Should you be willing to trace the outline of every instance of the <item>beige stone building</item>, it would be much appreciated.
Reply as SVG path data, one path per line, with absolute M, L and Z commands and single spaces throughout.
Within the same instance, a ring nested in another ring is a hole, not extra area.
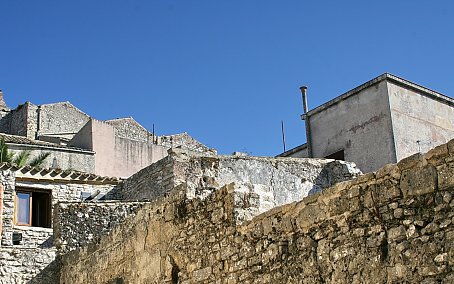
M 63 102 L 39 105 L 27 102 L 12 110 L 7 107 L 0 90 L 0 138 L 4 139 L 11 150 L 17 152 L 27 149 L 32 151 L 33 157 L 47 151 L 51 154 L 43 166 L 47 168 L 54 168 L 69 169 L 106 176 L 128 177 L 143 168 L 165 157 L 169 149 L 179 147 L 189 152 L 217 153 L 216 151 L 207 147 L 190 136 L 186 133 L 158 136 L 148 131 L 131 117 L 102 121 L 96 120 L 83 112 L 69 102 Z

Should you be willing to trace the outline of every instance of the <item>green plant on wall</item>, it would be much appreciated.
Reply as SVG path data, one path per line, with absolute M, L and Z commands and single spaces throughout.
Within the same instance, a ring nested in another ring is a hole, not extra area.
M 41 168 L 43 164 L 47 158 L 50 154 L 50 152 L 45 152 L 41 153 L 32 159 L 30 161 L 31 154 L 31 150 L 23 150 L 16 154 L 9 150 L 4 140 L 5 139 L 0 139 L 0 163 L 7 163 L 12 164 L 18 167 L 22 167 L 28 165 L 37 168 Z

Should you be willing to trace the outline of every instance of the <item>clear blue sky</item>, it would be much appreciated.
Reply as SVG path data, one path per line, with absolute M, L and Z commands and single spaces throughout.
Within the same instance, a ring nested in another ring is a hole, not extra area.
M 70 101 L 86 113 L 98 119 L 132 116 L 150 131 L 154 122 L 158 135 L 186 132 L 222 153 L 245 151 L 255 155 L 275 155 L 282 151 L 280 121 L 285 120 L 287 149 L 305 142 L 304 123 L 298 118 L 302 111 L 298 86 L 305 84 L 309 87 L 309 107 L 313 108 L 385 72 L 392 73 L 450 96 L 454 96 L 454 1 L 266 1 L 163 0 L 159 1 L 46 1 L 0 0 L 0 87 L 10 108 L 27 101 L 38 104 L 62 101 Z

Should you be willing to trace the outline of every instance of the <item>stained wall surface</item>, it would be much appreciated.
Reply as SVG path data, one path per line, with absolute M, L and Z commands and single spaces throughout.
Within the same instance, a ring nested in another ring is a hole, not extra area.
M 306 283 L 453 283 L 454 279 L 454 218 L 454 139 L 424 155 L 418 154 L 351 181 L 340 183 L 322 192 L 293 203 L 275 208 L 239 225 L 235 217 L 235 207 L 247 207 L 250 203 L 247 197 L 242 202 L 236 201 L 233 194 L 237 186 L 230 184 L 212 193 L 202 200 L 197 198 L 188 201 L 184 189 L 177 189 L 165 197 L 142 207 L 137 213 L 96 243 L 76 250 L 62 256 L 61 283 Z
M 454 102 L 442 102 L 422 92 L 401 87 L 395 83 L 389 82 L 388 89 L 392 119 L 393 131 L 395 139 L 397 160 L 400 160 L 415 153 L 421 152 L 425 152 L 434 147 L 445 143 L 454 137 Z
M 30 150 L 31 152 L 28 162 L 33 160 L 33 159 L 41 154 L 50 153 L 43 163 L 41 168 L 57 168 L 69 170 L 75 170 L 90 173 L 94 173 L 95 169 L 95 153 L 89 150 L 65 148 L 53 147 L 45 147 L 37 145 L 33 145 L 9 144 L 8 149 L 16 155 L 25 150 Z
M 94 174 L 105 176 L 125 177 L 126 178 L 166 156 L 168 148 L 160 145 L 156 145 L 149 141 L 143 140 L 143 129 L 137 127 L 129 129 L 127 125 L 121 124 L 117 121 L 112 126 L 112 122 L 107 122 L 91 119 L 71 141 L 69 145 L 76 147 L 83 147 L 91 150 L 95 152 Z M 130 138 L 124 136 L 129 134 L 133 136 Z
M 387 92 L 388 92 L 386 80 L 366 88 L 355 94 L 319 112 L 309 115 L 312 137 L 313 157 L 325 157 L 340 150 L 344 150 L 345 160 L 350 161 L 354 161 L 359 168 L 364 172 L 368 172 L 373 171 L 386 164 L 396 162 L 389 104 Z

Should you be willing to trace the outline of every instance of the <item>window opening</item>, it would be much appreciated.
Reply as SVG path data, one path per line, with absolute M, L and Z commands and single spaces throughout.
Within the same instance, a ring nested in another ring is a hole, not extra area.
M 38 191 L 34 191 L 16 190 L 16 204 L 15 209 L 16 213 L 15 215 L 16 225 L 40 227 L 51 228 L 51 200 L 49 192 Z
M 326 159 L 330 159 L 341 160 L 345 161 L 344 150 L 342 150 L 344 149 L 340 150 L 325 157 Z

